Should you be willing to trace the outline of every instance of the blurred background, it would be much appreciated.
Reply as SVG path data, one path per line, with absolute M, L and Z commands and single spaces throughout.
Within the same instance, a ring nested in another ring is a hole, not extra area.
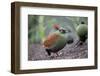
M 70 29 L 72 32 L 73 34 L 74 32 L 73 36 L 76 37 L 75 34 L 76 30 L 75 32 L 77 26 L 82 22 L 80 21 L 84 21 L 86 25 L 87 23 L 88 25 L 87 18 L 88 17 L 76 17 L 72 16 L 74 17 L 69 16 L 65 17 L 66 16 L 50 16 L 36 15 L 28 15 L 28 36 L 29 44 L 36 43 L 41 43 L 48 34 L 53 32 L 54 31 L 53 26 L 54 24 L 58 24 L 62 27 L 68 29 Z

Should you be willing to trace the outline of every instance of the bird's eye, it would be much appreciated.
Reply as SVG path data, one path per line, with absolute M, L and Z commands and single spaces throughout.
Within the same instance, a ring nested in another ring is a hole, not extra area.
M 62 33 L 66 33 L 66 30 L 60 29 L 59 31 Z

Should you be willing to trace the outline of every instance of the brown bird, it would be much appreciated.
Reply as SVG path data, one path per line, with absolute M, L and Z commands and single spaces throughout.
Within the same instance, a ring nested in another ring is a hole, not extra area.
M 43 44 L 48 55 L 49 55 L 50 57 L 51 53 L 55 53 L 56 55 L 57 57 L 58 55 L 58 51 L 59 51 L 64 48 L 66 44 L 69 44 L 73 42 L 73 38 L 70 36 L 68 35 L 70 34 L 66 34 L 71 31 L 66 30 L 58 25 L 54 25 L 54 30 L 55 28 L 56 32 L 52 32 L 54 33 L 48 35 L 48 37 L 44 40 Z

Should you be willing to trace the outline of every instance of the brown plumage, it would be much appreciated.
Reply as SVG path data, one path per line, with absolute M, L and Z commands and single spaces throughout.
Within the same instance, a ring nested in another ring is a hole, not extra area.
M 45 39 L 43 45 L 47 48 L 51 47 L 56 41 L 59 37 L 60 36 L 56 33 L 52 33 L 54 34 L 50 34 L 46 39 L 46 41 Z

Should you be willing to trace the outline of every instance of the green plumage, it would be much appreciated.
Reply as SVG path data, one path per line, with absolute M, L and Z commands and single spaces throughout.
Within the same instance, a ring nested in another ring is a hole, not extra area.
M 57 51 L 58 49 L 58 51 L 62 49 L 63 47 L 64 49 L 64 45 L 65 46 L 67 42 L 66 38 L 62 35 L 58 34 L 61 36 L 56 40 L 55 44 L 52 45 L 51 49 L 54 49 L 52 50 Z
M 88 29 L 87 25 L 85 24 L 81 24 L 77 27 L 76 31 L 77 31 L 78 38 L 79 36 L 80 41 L 84 41 L 83 42 L 87 39 Z
M 59 32 L 55 32 L 59 35 L 59 37 L 56 41 L 55 44 L 54 44 L 49 48 L 54 50 L 52 50 L 52 52 L 56 52 L 62 49 L 67 45 L 65 44 L 69 44 L 73 42 L 73 39 L 70 35 L 65 33 L 65 34 Z

